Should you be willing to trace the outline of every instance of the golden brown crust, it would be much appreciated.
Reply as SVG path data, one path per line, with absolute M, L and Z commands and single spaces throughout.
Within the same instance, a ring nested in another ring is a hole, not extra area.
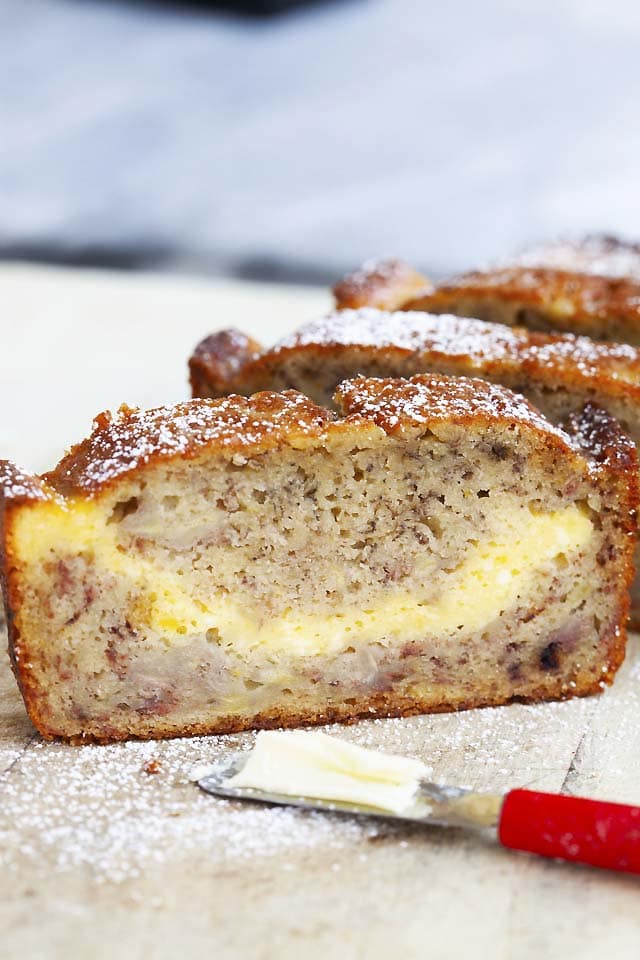
M 608 671 L 597 678 L 591 677 L 578 678 L 570 689 L 561 678 L 554 677 L 532 689 L 526 696 L 518 694 L 508 698 L 498 696 L 448 700 L 445 696 L 438 702 L 422 702 L 414 698 L 399 698 L 397 694 L 375 693 L 355 711 L 352 705 L 336 703 L 328 706 L 321 712 L 312 711 L 296 713 L 281 711 L 266 712 L 249 717 L 233 716 L 210 723 L 194 724 L 178 729 L 169 725 L 163 726 L 160 718 L 152 718 L 147 730 L 142 720 L 138 722 L 136 730 L 124 731 L 104 724 L 101 730 L 86 735 L 61 738 L 46 728 L 48 724 L 40 719 L 36 727 L 46 740 L 64 740 L 73 744 L 105 744 L 123 740 L 167 739 L 180 737 L 231 734 L 253 729 L 276 729 L 323 725 L 332 723 L 351 724 L 376 718 L 399 718 L 419 715 L 463 711 L 476 708 L 503 706 L 513 703 L 538 703 L 544 700 L 567 700 L 601 693 L 612 683 L 625 655 L 626 635 L 613 629 L 601 640 L 608 659 Z
M 38 694 L 31 688 L 28 672 L 21 669 L 20 654 L 20 640 L 15 624 L 13 612 L 20 609 L 21 598 L 18 580 L 10 575 L 12 570 L 15 553 L 13 546 L 12 521 L 15 510 L 25 503 L 34 503 L 49 499 L 51 494 L 39 478 L 26 472 L 9 461 L 0 461 L 0 584 L 7 622 L 8 648 L 12 668 L 25 703 L 36 703 Z
M 362 267 L 344 277 L 333 289 L 336 305 L 340 309 L 370 306 L 386 310 L 393 310 L 399 308 L 408 300 L 427 293 L 433 289 L 433 284 L 425 277 L 401 260 L 396 259 L 368 260 Z
M 628 476 L 629 490 L 629 497 L 633 500 L 636 490 L 640 489 L 640 475 L 638 471 L 638 452 L 635 444 L 623 430 L 617 420 L 601 407 L 593 403 L 587 403 L 581 411 L 573 413 L 563 426 L 586 457 L 592 460 L 601 468 L 605 468 Z M 637 525 L 631 524 L 628 529 L 634 530 Z M 626 513 L 624 519 L 630 519 Z
M 337 405 L 347 417 L 359 416 L 372 421 L 389 435 L 428 430 L 438 423 L 447 422 L 462 426 L 493 424 L 504 426 L 522 425 L 534 429 L 549 446 L 561 448 L 565 455 L 576 455 L 567 435 L 555 428 L 522 397 L 505 388 L 478 379 L 454 378 L 430 374 L 424 374 L 407 379 L 358 377 L 340 384 L 335 395 Z
M 261 344 L 237 330 L 224 330 L 207 337 L 199 343 L 189 361 L 190 382 L 193 397 L 216 397 L 227 393 L 226 385 L 237 377 L 242 367 L 256 359 L 262 351 Z
M 25 471 L 10 461 L 0 459 L 0 500 L 10 500 L 17 503 L 25 501 L 44 500 L 48 499 L 51 495 L 39 478 Z M 0 511 L 0 520 L 2 513 Z
M 153 463 L 177 458 L 192 459 L 205 451 L 253 456 L 286 443 L 298 446 L 326 434 L 328 430 L 369 430 L 372 422 L 389 433 L 446 419 L 463 424 L 481 420 L 498 424 L 525 423 L 570 450 L 569 440 L 522 397 L 508 389 L 482 381 L 432 374 L 401 380 L 357 379 L 342 385 L 338 395 L 347 412 L 347 420 L 337 421 L 335 415 L 296 391 L 260 392 L 249 398 L 233 395 L 217 400 L 195 400 L 145 411 L 123 406 L 115 417 L 106 412 L 97 416 L 91 436 L 71 449 L 54 470 L 37 479 L 6 463 L 0 489 L 5 506 L 9 501 L 42 499 L 50 496 L 94 496 L 121 478 Z
M 121 407 L 116 417 L 106 413 L 97 416 L 91 436 L 73 448 L 43 480 L 49 487 L 66 496 L 95 494 L 121 477 L 153 462 L 166 461 L 179 457 L 189 459 L 206 450 L 216 450 L 230 456 L 245 449 L 257 454 L 285 442 L 300 442 L 323 433 L 332 416 L 328 411 L 297 392 L 289 391 L 281 394 L 271 392 L 259 393 L 250 398 L 231 396 L 221 400 L 195 400 L 149 410 Z
M 425 310 L 439 313 L 458 312 L 461 300 L 465 306 L 471 302 L 478 311 L 495 300 L 516 307 L 516 321 L 538 329 L 563 330 L 577 332 L 601 339 L 623 337 L 634 343 L 640 341 L 640 283 L 626 278 L 577 273 L 546 267 L 529 267 L 515 265 L 484 272 L 476 271 L 453 278 L 439 285 L 432 293 L 407 300 L 402 307 L 407 310 Z
M 17 553 L 14 545 L 12 525 L 16 510 L 28 502 L 34 503 L 42 499 L 40 487 L 36 478 L 23 475 L 14 465 L 4 462 L 2 472 L 5 482 L 8 478 L 15 498 L 0 496 L 0 580 L 6 617 L 9 656 L 12 669 L 31 720 L 36 727 L 39 716 L 38 706 L 40 699 L 39 691 L 29 670 L 24 668 L 22 657 L 21 640 L 15 620 L 15 612 L 21 610 L 22 600 L 19 578 L 12 575 Z M 23 486 L 32 488 L 23 495 L 19 492 L 24 478 L 27 482 Z

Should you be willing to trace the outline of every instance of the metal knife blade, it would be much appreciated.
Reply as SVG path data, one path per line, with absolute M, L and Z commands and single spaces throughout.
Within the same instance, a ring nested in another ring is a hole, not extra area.
M 305 796 L 297 796 L 280 793 L 272 793 L 245 787 L 228 786 L 228 780 L 241 770 L 250 754 L 236 754 L 214 766 L 208 774 L 197 781 L 199 787 L 209 794 L 231 799 L 297 807 L 308 810 L 317 810 L 453 827 L 468 828 L 479 830 L 496 827 L 503 799 L 501 795 L 478 793 L 465 788 L 438 784 L 427 781 L 420 781 L 412 804 L 400 814 L 392 811 L 343 801 L 335 801 Z

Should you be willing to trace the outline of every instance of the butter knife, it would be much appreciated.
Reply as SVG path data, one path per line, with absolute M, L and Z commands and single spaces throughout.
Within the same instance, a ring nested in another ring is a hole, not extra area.
M 241 770 L 250 754 L 238 754 L 218 764 L 204 777 L 197 781 L 199 787 L 207 793 L 230 799 L 298 807 L 303 809 L 398 820 L 429 825 L 463 828 L 487 833 L 504 847 L 548 858 L 565 860 L 610 870 L 640 874 L 640 807 L 560 794 L 547 793 L 525 789 L 514 789 L 502 794 L 479 793 L 462 787 L 442 785 L 421 780 L 411 805 L 400 814 L 353 803 L 275 793 L 228 785 L 228 780 Z

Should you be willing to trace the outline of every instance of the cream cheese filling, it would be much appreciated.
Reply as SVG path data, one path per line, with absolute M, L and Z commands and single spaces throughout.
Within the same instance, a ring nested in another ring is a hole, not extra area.
M 483 628 L 527 594 L 533 573 L 549 564 L 566 562 L 566 556 L 585 548 L 594 530 L 586 512 L 574 504 L 548 515 L 521 508 L 503 511 L 499 530 L 484 541 L 469 541 L 460 563 L 451 573 L 448 590 L 436 599 L 421 596 L 420 591 L 399 587 L 382 591 L 363 608 L 346 607 L 335 613 L 303 613 L 291 607 L 268 619 L 236 597 L 192 597 L 177 574 L 161 569 L 154 562 L 133 553 L 129 555 L 118 542 L 116 526 L 107 524 L 104 509 L 89 501 L 76 504 L 42 503 L 18 514 L 15 536 L 24 563 L 45 561 L 53 550 L 57 556 L 90 554 L 98 566 L 129 581 L 131 594 L 136 598 L 131 613 L 133 626 L 176 639 L 214 631 L 216 642 L 241 652 L 259 648 L 299 655 L 329 654 L 360 643 L 405 641 L 430 634 L 444 634 L 458 629 L 468 632 Z M 429 555 L 421 569 L 413 573 L 413 580 L 428 582 L 436 564 Z

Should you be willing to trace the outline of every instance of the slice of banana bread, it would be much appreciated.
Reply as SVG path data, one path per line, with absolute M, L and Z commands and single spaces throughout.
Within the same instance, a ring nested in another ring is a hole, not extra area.
M 264 348 L 237 330 L 223 330 L 206 338 L 197 346 L 189 361 L 193 396 L 213 398 L 236 392 L 246 395 L 265 389 L 297 389 L 324 406 L 331 406 L 334 391 L 341 380 L 357 375 L 406 377 L 425 372 L 482 377 L 522 393 L 556 424 L 592 400 L 618 418 L 626 431 L 640 444 L 640 349 L 624 344 L 598 342 L 569 334 L 547 334 L 469 318 L 412 311 L 387 312 L 371 308 L 342 310 L 308 323 L 271 348 Z
M 557 425 L 592 401 L 613 415 L 636 444 L 640 446 L 640 349 L 622 344 L 597 343 L 585 337 L 546 334 L 455 316 L 364 310 L 344 310 L 308 324 L 270 350 L 260 351 L 259 345 L 235 331 L 224 331 L 203 340 L 190 360 L 192 387 L 197 396 L 217 396 L 232 392 L 249 394 L 261 389 L 299 389 L 321 404 L 331 406 L 333 391 L 341 380 L 360 374 L 372 376 L 410 376 L 425 372 L 482 377 L 523 394 Z M 632 584 L 632 623 L 640 627 L 640 575 Z
M 293 392 L 191 402 L 145 412 L 124 408 L 116 419 L 100 416 L 89 439 L 72 450 L 51 474 L 36 478 L 5 462 L 2 468 L 2 551 L 12 660 L 30 716 L 42 735 L 80 741 L 181 735 L 383 716 L 580 695 L 601 690 L 612 678 L 624 654 L 635 511 L 638 500 L 636 451 L 607 413 L 589 407 L 563 431 L 553 427 L 523 399 L 485 381 L 426 376 L 407 381 L 359 379 L 342 384 L 336 398 L 340 416 Z
M 356 283 L 359 291 L 358 306 L 378 306 L 386 299 L 395 309 L 416 310 L 470 317 L 544 331 L 563 331 L 586 335 L 592 338 L 640 345 L 640 246 L 607 237 L 588 237 L 576 243 L 558 242 L 534 248 L 518 257 L 485 270 L 475 270 L 448 279 L 432 287 L 424 277 L 425 290 L 405 297 L 402 284 L 395 278 L 411 274 L 414 288 L 419 289 L 420 275 L 399 261 L 391 261 L 394 270 L 385 270 L 385 261 L 373 267 L 366 264 L 333 288 L 338 308 L 353 306 L 345 292 Z M 382 285 L 386 277 L 386 291 Z

